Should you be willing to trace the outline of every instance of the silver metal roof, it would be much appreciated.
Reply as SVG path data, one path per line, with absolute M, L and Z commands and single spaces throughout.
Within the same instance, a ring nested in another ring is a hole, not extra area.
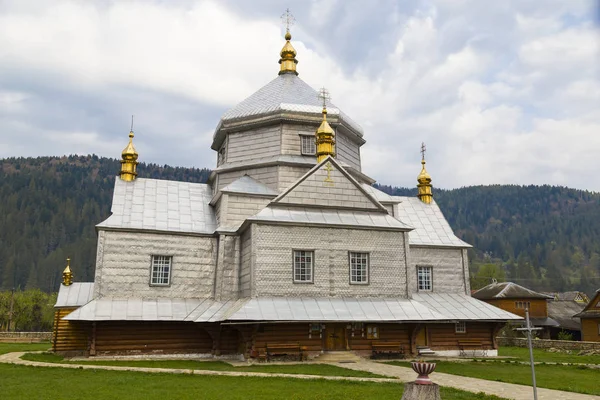
M 417 293 L 412 295 L 412 299 L 422 304 L 434 312 L 443 315 L 446 319 L 453 320 L 509 320 L 522 319 L 522 317 L 516 315 L 464 294 L 446 293 Z
M 84 305 L 90 301 L 93 296 L 94 286 L 94 282 L 86 282 L 82 283 L 73 283 L 68 286 L 61 284 L 59 290 L 55 307 L 75 307 Z
M 495 282 L 490 284 L 489 284 L 473 293 L 473 297 L 484 300 L 503 298 L 508 299 L 554 299 L 553 296 L 537 292 L 512 282 Z
M 216 228 L 216 221 L 213 208 L 209 205 L 212 195 L 211 188 L 205 184 L 139 178 L 131 182 L 126 182 L 116 177 L 111 211 L 112 215 L 96 227 L 105 228 L 137 229 L 202 234 L 213 234 Z
M 65 317 L 66 320 L 84 320 L 88 321 L 113 320 L 174 321 L 212 322 L 227 321 L 393 321 L 401 322 L 422 321 L 486 320 L 517 320 L 522 318 L 465 295 L 451 294 L 419 294 L 410 299 L 350 298 L 291 298 L 281 297 L 245 299 L 226 301 L 217 301 L 209 299 L 114 299 L 106 298 L 94 300 Z
M 306 113 L 321 114 L 322 108 L 322 103 L 318 96 L 318 92 L 294 74 L 284 74 L 278 76 L 249 97 L 244 100 L 228 111 L 222 117 L 222 121 L 232 120 L 242 118 L 281 111 L 288 111 Z M 348 124 L 362 136 L 363 131 L 361 127 L 329 101 L 327 101 L 327 110 L 329 115 L 338 115 L 340 119 Z
M 277 196 L 279 193 L 260 182 L 254 179 L 249 176 L 245 175 L 238 179 L 221 189 L 221 192 L 227 192 L 249 194 L 271 196 Z
M 407 224 L 412 225 L 415 229 L 409 233 L 409 245 L 436 246 L 466 248 L 472 246 L 457 237 L 444 217 L 442 212 L 434 201 L 430 204 L 424 203 L 416 197 L 412 197 L 390 196 L 401 201 L 395 207 L 397 213 L 395 217 Z
M 382 191 L 377 189 L 372 186 L 365 183 L 362 183 L 361 185 L 365 191 L 369 193 L 379 201 L 381 202 L 394 203 L 398 203 L 402 200 L 398 197 L 392 196 Z
M 320 224 L 332 226 L 348 226 L 357 227 L 380 228 L 398 230 L 409 230 L 413 228 L 387 214 L 376 212 L 348 211 L 344 210 L 292 207 L 268 206 L 257 214 L 247 219 L 249 221 L 263 221 L 296 224 Z
M 129 320 L 152 321 L 184 321 L 191 312 L 202 303 L 202 299 L 141 299 L 137 298 L 127 299 L 121 299 L 104 298 L 93 300 L 62 319 L 69 320 L 104 321 Z

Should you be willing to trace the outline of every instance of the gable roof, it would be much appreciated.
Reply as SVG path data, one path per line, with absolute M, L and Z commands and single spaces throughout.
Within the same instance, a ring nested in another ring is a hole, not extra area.
M 139 178 L 128 183 L 116 177 L 110 217 L 96 226 L 100 229 L 105 228 L 133 230 L 161 231 L 196 234 L 214 234 L 216 227 L 216 221 L 213 208 L 209 205 L 212 195 L 211 187 L 205 184 Z
M 595 294 L 595 295 L 585 307 L 584 310 L 573 316 L 584 318 L 600 318 L 600 289 L 598 289 Z
M 581 330 L 581 323 L 579 318 L 573 317 L 585 308 L 585 306 L 572 300 L 553 300 L 548 302 L 548 316 L 558 322 L 559 326 L 565 329 L 576 330 Z
M 87 303 L 92 299 L 94 290 L 94 282 L 76 282 L 67 286 L 61 283 L 56 303 L 54 307 L 73 307 L 85 305 Z
M 473 297 L 481 300 L 502 299 L 552 299 L 553 297 L 548 295 L 536 292 L 532 290 L 511 282 L 495 282 L 480 289 L 472 294 Z
M 430 204 L 426 204 L 416 197 L 389 196 L 399 202 L 395 207 L 395 217 L 409 225 L 414 227 L 415 229 L 409 233 L 409 244 L 416 246 L 448 247 L 463 248 L 470 248 L 472 246 L 458 238 L 453 231 L 434 199 Z
M 281 111 L 287 111 L 316 114 L 320 115 L 323 107 L 322 103 L 318 96 L 318 92 L 294 74 L 283 74 L 278 76 L 247 98 L 229 110 L 222 116 L 221 121 L 227 121 L 265 114 L 269 114 Z M 354 121 L 328 100 L 327 107 L 328 115 L 333 116 L 339 116 L 340 120 L 345 122 L 350 126 L 362 137 L 363 129 Z
M 283 205 L 316 206 L 340 209 L 353 209 L 370 210 L 387 214 L 386 208 L 371 194 L 364 189 L 352 175 L 345 170 L 333 157 L 328 156 L 305 174 L 272 201 L 272 205 Z

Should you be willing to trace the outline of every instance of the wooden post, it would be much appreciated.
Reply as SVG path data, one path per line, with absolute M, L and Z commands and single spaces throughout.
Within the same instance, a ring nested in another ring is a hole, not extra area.
M 90 353 L 89 351 L 90 356 L 95 356 L 96 354 L 96 322 L 93 322 L 92 325 L 91 339 L 90 348 Z
M 415 382 L 408 382 L 410 383 L 405 383 L 403 396 L 402 396 L 401 400 L 441 400 L 440 390 L 439 385 L 435 384 L 425 385 L 416 384 Z

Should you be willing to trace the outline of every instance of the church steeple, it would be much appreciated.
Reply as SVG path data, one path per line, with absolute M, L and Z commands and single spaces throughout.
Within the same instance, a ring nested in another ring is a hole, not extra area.
M 131 129 L 129 135 L 129 142 L 125 149 L 123 150 L 122 155 L 121 166 L 121 170 L 119 174 L 120 178 L 124 181 L 133 181 L 137 176 L 138 154 L 133 144 L 133 139 L 134 135 L 133 130 L 133 115 L 132 118 L 132 124 Z
M 282 15 L 282 19 L 286 26 L 286 32 L 285 36 L 286 42 L 282 49 L 280 53 L 280 57 L 281 57 L 279 61 L 280 67 L 279 75 L 290 73 L 297 75 L 296 65 L 299 61 L 295 58 L 297 54 L 295 50 L 290 41 L 292 37 L 289 28 L 295 20 L 293 16 L 287 8 L 285 13 Z
M 427 171 L 425 165 L 426 163 L 425 158 L 425 154 L 426 148 L 423 142 L 421 147 L 422 159 L 421 161 L 422 167 L 421 171 L 417 178 L 418 184 L 417 186 L 418 190 L 418 198 L 423 202 L 427 204 L 431 203 L 433 198 L 431 181 L 432 181 L 431 177 Z
M 73 279 L 73 275 L 70 268 L 70 258 L 67 258 L 67 263 L 66 267 L 63 272 L 62 277 L 63 275 L 63 285 L 68 286 L 72 284 Z
M 317 162 L 319 163 L 329 155 L 335 157 L 335 152 L 334 148 L 335 144 L 334 134 L 333 130 L 327 121 L 326 116 L 327 116 L 326 101 L 330 98 L 329 93 L 324 87 L 319 92 L 319 98 L 323 100 L 323 107 L 322 112 L 323 118 L 321 124 L 315 133 L 316 139 L 316 148 Z

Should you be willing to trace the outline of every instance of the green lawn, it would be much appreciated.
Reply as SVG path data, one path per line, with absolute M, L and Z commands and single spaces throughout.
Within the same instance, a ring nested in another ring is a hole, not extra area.
M 305 399 L 350 400 L 397 400 L 401 398 L 403 386 L 401 383 L 383 383 L 315 380 L 305 380 L 286 378 L 231 377 L 215 376 L 199 376 L 184 374 L 155 374 L 135 372 L 32 367 L 16 365 L 0 364 L 0 370 L 2 393 L 2 400 L 29 399 L 43 400 L 47 399 L 84 400 L 120 399 L 135 400 L 139 399 L 150 400 L 186 399 L 227 400 L 253 399 L 258 400 L 294 400 Z M 442 399 L 447 400 L 502 400 L 498 397 L 470 393 L 442 387 Z
M 50 350 L 51 346 L 50 342 L 44 342 L 42 343 L 0 343 L 0 355 L 12 352 L 31 351 L 45 351 Z
M 56 363 L 89 364 L 93 365 L 126 366 L 152 368 L 186 369 L 199 370 L 250 372 L 277 373 L 292 374 L 301 374 L 325 376 L 360 377 L 383 378 L 388 378 L 388 377 L 371 373 L 364 371 L 357 371 L 326 364 L 300 364 L 278 365 L 258 365 L 235 367 L 228 363 L 220 361 L 173 360 L 107 361 L 66 361 L 60 356 L 50 353 L 28 353 L 23 356 L 22 359 L 33 361 Z
M 580 356 L 574 350 L 572 354 L 551 352 L 541 349 L 534 349 L 534 361 L 539 362 L 579 363 L 600 364 L 600 355 L 594 355 Z M 499 347 L 499 356 L 507 356 L 514 357 L 521 361 L 529 362 L 529 353 L 527 348 L 513 347 Z
M 600 375 L 600 370 L 581 367 L 553 365 L 536 365 L 536 378 L 538 387 L 590 394 L 600 395 L 600 386 L 598 382 Z M 529 365 L 494 362 L 453 362 L 437 361 L 436 371 L 451 374 L 478 378 L 495 381 L 527 385 L 531 385 L 531 371 Z M 410 363 L 394 361 L 388 364 L 410 367 Z

